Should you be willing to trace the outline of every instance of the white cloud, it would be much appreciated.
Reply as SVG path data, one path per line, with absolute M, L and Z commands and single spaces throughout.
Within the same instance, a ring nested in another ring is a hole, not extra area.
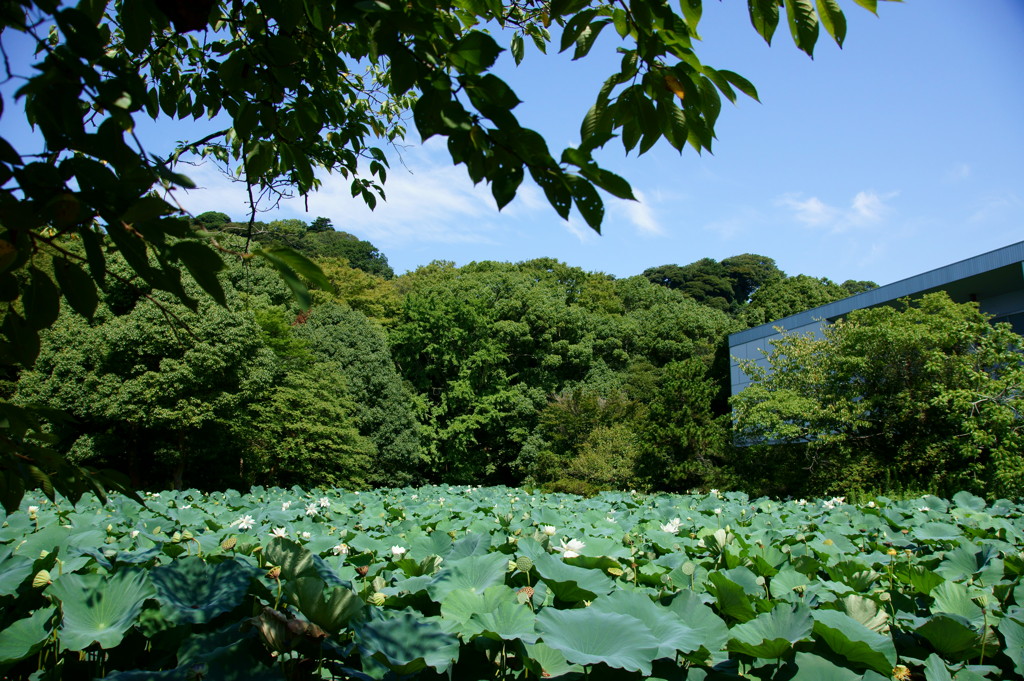
M 805 199 L 800 199 L 800 194 L 786 194 L 779 198 L 777 204 L 790 208 L 794 211 L 796 219 L 811 227 L 816 227 L 833 222 L 838 214 L 837 209 L 829 206 L 816 197 Z
M 798 193 L 786 194 L 777 199 L 776 204 L 791 210 L 794 218 L 809 228 L 826 229 L 833 233 L 842 233 L 854 228 L 861 228 L 883 222 L 892 209 L 888 203 L 898 192 L 882 194 L 872 191 L 860 191 L 852 199 L 848 208 L 842 208 L 828 204 L 817 197 L 804 198 Z
M 627 220 L 642 234 L 654 236 L 664 235 L 665 231 L 659 222 L 652 207 L 652 203 L 644 193 L 638 190 L 634 190 L 635 201 L 622 200 L 615 197 L 606 198 L 606 205 L 611 202 L 616 210 L 624 212 Z

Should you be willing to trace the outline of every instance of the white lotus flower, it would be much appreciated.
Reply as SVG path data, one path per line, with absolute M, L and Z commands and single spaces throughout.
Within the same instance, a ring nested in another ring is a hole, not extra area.
M 873 501 L 869 501 L 867 505 L 868 508 L 874 508 L 876 507 L 876 503 Z
M 245 515 L 236 521 L 240 530 L 246 530 L 250 529 L 254 526 L 255 522 L 251 515 Z
M 342 555 L 347 555 L 349 552 L 349 547 L 345 543 L 340 543 L 332 548 L 332 551 L 335 556 Z
M 567 541 L 563 539 L 560 545 L 555 549 L 560 552 L 563 558 L 570 558 L 579 556 L 582 549 L 585 548 L 585 543 L 576 539 L 571 539 Z
M 723 510 L 722 508 L 715 508 L 713 512 L 716 515 L 721 515 Z
M 139 532 L 138 530 L 134 530 L 130 532 L 130 537 L 134 539 L 135 538 L 138 536 Z
M 329 507 L 331 502 L 330 501 L 327 497 L 321 497 L 318 502 L 320 507 L 323 508 L 327 508 Z
M 277 538 L 287 538 L 287 532 L 284 527 L 280 527 L 273 530 L 272 529 L 271 536 Z
M 39 508 L 40 507 L 36 506 L 33 505 L 28 507 L 27 512 L 30 514 L 34 514 L 38 512 Z
M 407 552 L 407 549 L 399 545 L 391 546 L 391 552 L 394 558 L 399 559 Z
M 305 513 L 306 516 L 316 516 L 318 512 L 317 504 L 311 503 L 306 506 Z
M 553 536 L 557 531 L 555 527 L 551 525 L 545 525 L 540 528 L 542 533 L 548 536 Z
M 717 497 L 719 494 L 719 490 L 714 488 L 712 488 L 709 493 L 709 494 Z
M 677 533 L 680 529 L 682 523 L 681 519 L 677 517 L 671 520 L 666 524 L 660 526 L 661 530 L 667 533 L 673 534 Z
M 283 511 L 287 511 L 290 507 L 292 503 L 291 501 L 287 501 L 282 503 L 282 506 L 281 510 Z
M 311 533 L 307 531 L 305 531 L 301 533 L 302 540 L 303 539 L 308 541 L 311 537 Z

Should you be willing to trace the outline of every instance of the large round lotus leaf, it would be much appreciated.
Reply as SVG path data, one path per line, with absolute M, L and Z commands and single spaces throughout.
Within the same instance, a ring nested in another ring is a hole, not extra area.
M 460 559 L 452 558 L 447 560 L 428 586 L 427 591 L 433 601 L 440 602 L 450 593 L 458 589 L 468 589 L 480 592 L 491 586 L 502 583 L 507 572 L 508 556 L 500 553 L 491 553 L 483 555 L 466 557 Z
M 1015 672 L 1024 678 L 1024 624 L 1010 618 L 1006 618 L 999 623 L 999 630 L 1006 642 L 1005 654 L 1013 661 Z
M 576 602 L 594 599 L 598 596 L 610 593 L 615 589 L 615 585 L 608 577 L 596 570 L 590 570 L 566 564 L 563 560 L 549 554 L 539 554 L 534 559 L 534 566 L 541 578 L 558 598 L 567 602 Z
M 796 670 L 792 676 L 786 675 L 785 678 L 789 681 L 862 681 L 863 675 L 847 668 L 841 667 L 823 658 L 813 654 L 800 652 L 795 655 L 793 664 L 787 666 Z M 891 674 L 891 668 L 887 671 Z
M 730 632 L 729 650 L 757 657 L 772 659 L 779 658 L 790 650 L 793 644 L 810 636 L 812 631 L 813 621 L 809 607 L 798 605 L 792 609 L 782 605 L 769 612 L 763 613 L 756 618 L 732 628 Z
M 19 586 L 33 573 L 33 559 L 25 555 L 13 555 L 9 554 L 0 559 L 0 596 L 14 595 L 17 591 Z
M 442 625 L 453 633 L 460 632 L 459 627 L 467 622 L 476 614 L 490 611 L 498 607 L 503 602 L 516 602 L 516 591 L 503 584 L 499 584 L 489 587 L 481 592 L 465 589 L 461 589 L 450 592 L 441 603 Z
M 466 625 L 469 629 L 495 639 L 512 640 L 519 639 L 526 643 L 535 643 L 538 637 L 534 625 L 535 617 L 529 606 L 514 601 L 501 603 L 494 609 L 474 614 Z
M 671 611 L 663 606 L 657 605 L 644 593 L 637 591 L 628 591 L 622 590 L 597 599 L 590 609 L 593 613 L 622 614 L 634 617 L 643 622 L 650 632 L 659 643 L 658 658 L 675 658 L 677 652 L 689 653 L 700 648 L 703 642 L 703 638 L 700 632 L 688 626 Z
M 396 617 L 388 619 L 377 619 L 362 623 L 352 624 L 356 642 L 363 654 L 364 670 L 372 675 L 382 677 L 378 672 L 389 669 L 399 675 L 413 674 L 429 666 L 440 672 L 446 669 L 459 657 L 459 641 L 442 630 L 435 618 L 426 618 L 411 612 L 403 612 Z
M 546 607 L 537 617 L 537 628 L 547 645 L 565 655 L 568 661 L 584 665 L 603 663 L 610 667 L 650 674 L 652 661 L 658 658 L 658 642 L 642 622 L 633 617 L 620 614 L 603 614 L 596 616 L 587 608 L 571 610 L 557 610 Z
M 729 629 L 724 621 L 692 591 L 683 589 L 672 601 L 668 607 L 686 626 L 698 632 L 701 640 L 701 647 L 697 652 L 704 651 L 703 658 L 711 654 L 719 652 L 725 645 L 729 637 Z M 700 656 L 690 656 L 701 664 L 707 661 Z
M 180 559 L 165 567 L 154 568 L 151 572 L 151 579 L 157 591 L 157 598 L 166 605 L 173 621 L 196 624 L 209 622 L 216 617 L 232 610 L 240 604 L 248 591 L 255 571 L 252 567 L 235 560 L 228 560 L 212 566 L 204 562 L 201 558 L 193 556 Z
M 563 654 L 541 642 L 526 645 L 527 658 L 524 662 L 532 672 L 541 678 L 554 678 L 569 674 L 582 674 L 584 669 L 579 665 L 569 663 Z
M 858 666 L 862 665 L 883 673 L 890 673 L 897 662 L 897 654 L 891 637 L 873 631 L 844 613 L 834 610 L 819 610 L 814 612 L 814 633 L 827 643 L 834 652 Z
M 110 576 L 95 574 L 80 575 L 74 574 L 65 574 L 47 588 L 47 592 L 61 601 L 63 621 L 58 635 L 62 648 L 75 651 L 82 650 L 97 641 L 103 649 L 110 649 L 120 644 L 124 634 L 133 624 L 142 608 L 144 601 L 154 595 L 155 591 L 145 572 L 124 570 Z
M 0 632 L 0 666 L 21 660 L 33 653 L 43 644 L 50 634 L 47 624 L 57 608 L 51 607 L 36 611 L 30 617 L 19 620 L 11 624 Z

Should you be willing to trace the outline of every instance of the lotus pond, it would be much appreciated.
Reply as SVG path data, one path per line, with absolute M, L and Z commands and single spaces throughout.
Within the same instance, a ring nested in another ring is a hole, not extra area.
M 609 492 L 590 499 L 512 489 L 444 487 L 367 492 L 254 489 L 249 493 L 180 491 L 145 495 L 145 506 L 119 496 L 109 502 L 27 499 L 20 511 L 4 517 L 0 531 L 0 676 L 11 679 L 496 679 L 529 678 L 604 679 L 959 680 L 1024 678 L 1024 506 L 1006 501 L 991 503 L 962 492 L 952 499 L 878 500 L 855 507 L 839 499 L 779 502 L 736 493 L 656 496 Z

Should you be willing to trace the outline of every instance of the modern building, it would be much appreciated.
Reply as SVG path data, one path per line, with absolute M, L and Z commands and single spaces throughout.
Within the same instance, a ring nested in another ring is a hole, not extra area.
M 892 304 L 903 297 L 919 297 L 931 292 L 944 291 L 956 302 L 976 301 L 983 312 L 993 315 L 996 322 L 1009 322 L 1017 333 L 1024 335 L 1024 241 L 902 280 L 769 323 L 730 335 L 729 343 L 732 360 L 731 373 L 732 395 L 736 394 L 749 384 L 749 377 L 740 369 L 737 359 L 752 359 L 767 365 L 761 350 L 771 350 L 770 341 L 786 333 L 818 333 L 823 325 L 834 321 L 854 310 Z

